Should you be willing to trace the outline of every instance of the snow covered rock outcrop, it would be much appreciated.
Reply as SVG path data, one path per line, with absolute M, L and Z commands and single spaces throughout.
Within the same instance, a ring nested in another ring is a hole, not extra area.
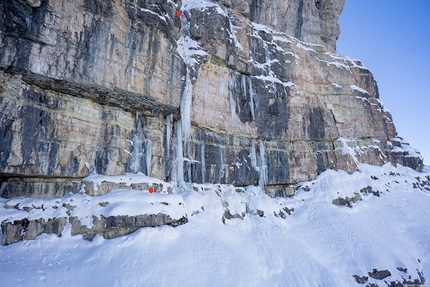
M 65 234 L 80 235 L 85 239 L 92 240 L 97 234 L 107 239 L 113 238 L 129 234 L 143 227 L 153 227 L 166 225 L 175 227 L 187 223 L 187 215 L 182 196 L 177 194 L 167 194 L 166 182 L 164 190 L 161 181 L 141 175 L 129 174 L 126 176 L 110 177 L 95 175 L 90 176 L 85 179 L 85 183 L 78 194 L 72 194 L 59 198 L 15 198 L 3 202 L 1 214 L 1 244 L 8 245 L 23 240 L 29 240 L 34 239 L 42 234 L 54 234 L 60 237 Z M 66 224 L 70 227 L 65 230 Z M 150 188 L 152 192 L 148 192 Z
M 206 211 L 224 223 L 228 220 L 235 219 L 243 219 L 247 216 L 272 216 L 284 218 L 295 210 L 286 204 L 285 199 L 278 200 L 269 198 L 259 187 L 238 188 L 231 185 L 207 185 L 189 184 L 174 194 L 168 194 L 168 183 L 140 174 L 128 174 L 120 176 L 104 176 L 93 174 L 84 179 L 84 185 L 78 194 L 72 194 L 59 198 L 17 198 L 0 200 L 0 245 L 8 245 L 24 240 L 32 240 L 43 234 L 54 234 L 59 237 L 69 235 L 81 235 L 84 239 L 92 241 L 95 236 L 99 235 L 106 239 L 110 239 L 129 234 L 143 227 L 150 227 L 169 226 L 176 227 L 187 223 L 189 217 Z
M 379 165 L 387 162 L 400 163 L 421 171 L 423 165 L 421 156 L 398 137 L 391 116 L 379 100 L 377 85 L 371 73 L 360 61 L 337 55 L 335 51 L 335 42 L 339 34 L 337 19 L 343 7 L 343 0 L 246 1 L 242 0 L 127 1 L 121 0 L 97 1 L 2 1 L 0 5 L 0 169 L 2 197 L 60 197 L 80 191 L 82 180 L 92 172 L 107 175 L 141 172 L 168 182 L 225 183 L 240 186 L 255 185 L 266 186 L 266 192 L 272 196 L 294 195 L 291 185 L 304 180 L 311 180 L 326 169 L 357 170 L 358 162 Z

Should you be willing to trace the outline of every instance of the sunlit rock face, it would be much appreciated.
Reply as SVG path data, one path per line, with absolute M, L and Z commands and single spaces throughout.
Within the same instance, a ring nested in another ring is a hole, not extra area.
M 270 27 L 278 31 L 294 37 L 301 41 L 323 45 L 331 52 L 336 52 L 336 41 L 340 34 L 340 28 L 338 22 L 338 18 L 342 11 L 345 0 L 274 0 L 270 1 L 266 0 L 220 0 L 213 1 L 230 8 L 236 11 L 253 22 L 262 24 Z
M 3 1 L 0 6 L 0 173 L 3 183 L 1 193 L 5 196 L 61 196 L 79 191 L 81 180 L 91 172 L 109 175 L 140 172 L 174 183 L 184 181 L 266 186 L 272 196 L 290 194 L 288 187 L 297 182 L 314 178 L 326 169 L 356 170 L 358 162 L 378 165 L 388 162 L 399 163 L 421 171 L 423 164 L 421 156 L 397 135 L 391 116 L 379 100 L 377 84 L 371 73 L 360 61 L 337 55 L 335 47 L 340 31 L 337 20 L 343 8 L 344 0 L 311 0 L 271 1 L 258 0 L 186 1 L 126 1 L 120 0 L 98 1 L 21 1 Z M 179 123 L 191 120 L 191 131 L 189 137 L 179 133 Z M 189 111 L 184 103 L 192 104 Z

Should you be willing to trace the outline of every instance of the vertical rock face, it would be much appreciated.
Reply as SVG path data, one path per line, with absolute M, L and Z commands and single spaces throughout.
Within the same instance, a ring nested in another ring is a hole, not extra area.
M 345 0 L 274 0 L 270 1 L 258 0 L 219 0 L 218 3 L 235 10 L 251 20 L 253 22 L 263 24 L 284 33 L 294 37 L 301 41 L 324 45 L 331 52 L 336 52 L 336 41 L 340 34 L 340 28 L 338 22 L 338 18 L 343 8 Z
M 162 104 L 177 105 L 177 91 L 181 85 L 180 78 L 183 71 L 183 63 L 176 53 L 176 40 L 178 36 L 178 24 L 173 16 L 177 7 L 170 1 L 138 1 L 138 3 L 125 1 L 94 1 L 80 0 L 71 2 L 67 1 L 54 1 L 42 0 L 37 2 L 21 0 L 2 3 L 2 30 L 1 66 L 4 70 L 27 74 L 35 82 L 51 80 L 43 85 L 76 93 L 78 88 L 85 90 L 86 85 L 95 85 L 109 89 L 118 89 L 138 93 L 137 97 L 153 99 Z M 61 83 L 51 81 L 60 79 Z
M 344 0 L 279 0 L 160 1 L 156 0 L 62 1 L 45 0 L 35 1 L 3 1 L 0 5 L 0 175 L 4 183 L 0 191 L 5 197 L 22 196 L 59 196 L 80 190 L 80 180 L 92 172 L 109 175 L 139 172 L 174 182 L 179 171 L 185 181 L 271 186 L 271 195 L 285 195 L 285 187 L 293 183 L 314 178 L 326 169 L 357 170 L 357 163 L 382 164 L 387 162 L 403 164 L 420 171 L 423 165 L 421 156 L 397 135 L 391 116 L 381 105 L 376 82 L 371 73 L 360 61 L 337 55 L 335 45 L 340 32 L 337 20 L 343 8 Z M 177 134 L 179 120 L 189 116 L 192 124 L 190 138 Z M 180 107 L 181 97 L 189 93 L 192 103 L 189 115 Z M 183 155 L 177 145 L 183 140 Z

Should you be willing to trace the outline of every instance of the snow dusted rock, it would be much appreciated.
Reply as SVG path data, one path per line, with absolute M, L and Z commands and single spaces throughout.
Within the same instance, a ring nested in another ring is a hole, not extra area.
M 134 216 L 113 216 L 105 217 L 101 214 L 100 219 L 94 215 L 92 217 L 92 228 L 82 224 L 78 217 L 71 217 L 67 220 L 71 223 L 71 235 L 83 235 L 83 239 L 92 240 L 97 235 L 101 235 L 106 239 L 110 239 L 129 234 L 143 227 L 153 227 L 167 225 L 175 227 L 186 223 L 187 219 L 185 215 L 178 219 L 173 219 L 168 215 L 161 213 L 156 214 L 145 214 Z M 67 222 L 64 216 L 59 218 L 53 218 L 46 220 L 43 218 L 32 220 L 25 218 L 21 220 L 16 220 L 12 222 L 2 222 L 1 227 L 3 240 L 0 244 L 7 245 L 24 240 L 32 240 L 43 234 L 54 234 L 60 237 Z
M 368 277 L 367 276 L 363 276 L 361 277 L 357 275 L 353 275 L 353 276 L 357 283 L 362 284 L 364 284 L 368 279 Z
M 107 183 L 119 184 L 118 187 L 129 187 L 125 189 L 118 189 L 96 196 L 89 196 L 83 191 L 77 194 L 73 194 L 60 198 L 16 198 L 9 200 L 1 199 L 0 215 L 2 242 L 5 246 L 19 241 L 34 239 L 42 234 L 55 234 L 60 237 L 66 232 L 73 236 L 80 235 L 87 240 L 92 240 L 95 236 L 99 235 L 106 239 L 110 239 L 129 234 L 143 227 L 154 227 L 166 225 L 176 227 L 187 223 L 189 218 L 203 212 L 214 215 L 221 222 L 225 224 L 227 220 L 241 219 L 251 216 L 285 218 L 294 212 L 294 207 L 287 205 L 285 201 L 280 201 L 270 198 L 258 187 L 237 188 L 232 185 L 190 185 L 183 190 L 176 194 L 167 194 L 168 183 L 142 175 L 127 174 L 126 176 L 102 176 L 94 174 L 84 179 L 85 183 L 92 182 L 92 187 L 100 187 Z M 147 190 L 128 189 L 130 186 L 164 187 L 152 193 Z M 141 181 L 146 178 L 146 182 Z M 95 193 L 99 192 L 96 188 Z
M 249 0 L 216 0 L 220 4 L 233 9 L 250 19 L 252 22 L 264 24 L 279 31 L 295 37 L 302 41 L 325 45 L 329 51 L 335 52 L 336 48 L 336 41 L 340 33 L 340 28 L 338 22 L 338 18 L 343 8 L 345 0 L 290 0 L 286 1 L 274 0 L 253 1 Z
M 381 280 L 389 276 L 391 276 L 391 273 L 387 270 L 381 270 L 373 269 L 373 271 L 372 272 L 368 272 L 369 277 L 376 279 Z
M 1 230 L 4 246 L 23 240 L 32 240 L 42 234 L 55 234 L 60 237 L 64 232 L 68 232 L 72 235 L 82 235 L 85 239 L 92 240 L 96 235 L 100 235 L 107 239 L 113 238 L 131 233 L 142 227 L 153 227 L 167 225 L 175 227 L 187 222 L 187 214 L 185 210 L 183 198 L 179 195 L 168 194 L 165 190 L 161 193 L 150 193 L 146 190 L 117 189 L 106 194 L 97 196 L 88 196 L 83 192 L 58 198 L 14 198 L 4 203 L 0 212 Z M 122 186 L 126 187 L 143 185 L 136 185 L 143 177 L 135 176 L 134 180 L 127 179 Z M 100 182 L 94 181 L 99 177 L 93 176 L 85 179 L 86 183 L 92 181 L 98 187 Z M 146 182 L 146 186 L 156 186 L 159 181 L 153 178 L 151 182 Z M 105 181 L 115 183 L 116 178 L 104 177 Z M 65 228 L 68 223 L 69 227 Z
M 318 0 L 260 1 L 238 0 L 200 1 L 68 1 L 39 1 L 8 1 L 0 4 L 0 111 L 0 155 L 1 195 L 10 198 L 15 196 L 34 197 L 60 196 L 78 192 L 82 179 L 92 172 L 107 175 L 119 175 L 140 172 L 167 181 L 226 183 L 240 186 L 267 185 L 270 196 L 295 194 L 290 185 L 314 178 L 327 169 L 356 170 L 359 162 L 379 165 L 389 162 L 409 166 L 417 170 L 423 169 L 423 161 L 419 153 L 398 138 L 391 116 L 379 100 L 378 88 L 372 74 L 361 62 L 335 54 L 335 42 L 339 34 L 338 19 L 344 0 Z M 180 121 L 187 135 L 177 135 Z M 182 17 L 175 16 L 178 10 L 182 11 Z
M 33 220 L 29 220 L 25 218 L 21 220 L 16 220 L 12 222 L 1 222 L 2 239 L 1 245 L 8 245 L 19 241 L 26 240 L 32 240 L 34 239 L 43 233 L 48 234 L 54 234 L 60 237 L 66 224 L 66 220 L 65 216 L 60 218 L 51 218 L 47 220 L 43 218 Z
M 404 166 L 408 166 L 416 170 L 423 170 L 423 163 L 422 158 L 419 153 L 415 148 L 411 147 L 409 143 L 405 142 L 402 138 L 392 138 L 391 143 L 393 144 L 393 148 L 391 151 L 391 156 L 393 161 L 400 164 Z
M 100 219 L 93 215 L 93 226 L 90 228 L 85 225 L 82 225 L 80 220 L 75 217 L 71 217 L 70 220 L 72 226 L 71 235 L 83 235 L 83 238 L 87 240 L 92 240 L 96 235 L 100 235 L 106 239 L 110 239 L 129 234 L 143 227 L 154 227 L 166 225 L 174 227 L 184 224 L 187 222 L 186 216 L 176 219 L 171 218 L 170 216 L 162 213 L 156 214 L 146 214 L 134 216 L 130 216 L 126 215 L 122 216 L 113 216 L 107 217 L 101 216 Z
M 120 183 L 109 181 L 102 181 L 99 185 L 91 181 L 86 180 L 83 181 L 85 193 L 91 196 L 97 196 L 106 194 L 114 190 L 119 189 L 147 190 L 152 187 L 154 192 L 160 192 L 163 188 L 163 186 L 156 183 L 150 185 L 146 182 L 136 183 L 132 183 L 128 185 L 126 183 L 118 182 Z

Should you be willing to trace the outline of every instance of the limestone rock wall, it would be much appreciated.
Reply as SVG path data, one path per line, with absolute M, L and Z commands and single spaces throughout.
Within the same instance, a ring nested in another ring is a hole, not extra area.
M 331 52 L 336 52 L 336 41 L 340 34 L 340 28 L 338 22 L 338 18 L 343 8 L 345 0 L 274 0 L 270 1 L 254 0 L 218 0 L 217 2 L 238 12 L 249 19 L 253 22 L 263 24 L 275 29 L 276 31 L 283 32 L 296 38 L 302 41 L 324 45 Z
M 136 117 L 135 113 L 127 112 L 120 108 L 98 104 L 90 100 L 40 88 L 23 82 L 22 76 L 0 72 L 0 81 L 2 88 L 0 99 L 2 113 L 0 118 L 1 148 L 0 165 L 1 175 L 9 177 L 19 176 L 21 180 L 9 180 L 8 194 L 40 196 L 60 196 L 79 191 L 81 185 L 75 181 L 85 177 L 91 172 L 108 175 L 115 175 L 133 171 L 131 167 L 132 153 L 137 148 L 133 146 L 133 138 L 138 135 L 142 140 L 141 153 L 145 148 L 144 143 L 145 139 L 156 142 L 152 148 L 153 156 L 151 156 L 150 175 L 160 178 L 164 178 L 164 148 L 162 144 L 164 137 L 164 118 L 160 117 Z M 138 159 L 139 171 L 147 173 L 146 159 L 142 157 Z M 139 123 L 143 126 L 141 133 L 136 130 Z
M 172 1 L 127 1 L 103 0 L 54 1 L 50 0 L 32 1 L 20 0 L 18 1 L 4 1 L 1 5 L 1 40 L 0 67 L 5 70 L 24 74 L 39 85 L 54 89 L 60 89 L 69 93 L 79 93 L 78 89 L 85 90 L 89 85 L 97 92 L 107 88 L 136 93 L 138 99 L 144 100 L 153 99 L 159 104 L 178 105 L 177 91 L 181 88 L 181 76 L 185 65 L 176 52 L 176 39 L 178 38 L 179 22 L 174 16 L 176 8 Z M 98 99 L 98 101 L 115 102 L 115 99 Z M 102 97 L 111 97 L 110 91 Z
M 239 185 L 263 184 L 272 196 L 289 194 L 288 185 L 311 179 L 329 168 L 355 171 L 359 162 L 379 165 L 388 162 L 405 164 L 420 171 L 423 165 L 421 156 L 398 137 L 391 116 L 381 105 L 376 82 L 371 73 L 360 61 L 335 54 L 335 43 L 340 31 L 337 21 L 345 0 L 296 0 L 282 1 L 246 0 L 194 1 L 125 0 L 89 1 L 17 0 L 0 3 L 0 174 L 3 183 L 0 192 L 4 197 L 23 196 L 59 196 L 79 191 L 81 180 L 93 171 L 107 175 L 141 172 L 168 181 L 175 180 L 177 149 L 175 142 L 176 120 L 185 116 L 179 108 L 181 98 L 188 89 L 186 79 L 189 72 L 192 85 L 191 128 L 190 140 L 184 139 L 183 180 L 197 182 L 228 183 Z M 187 51 L 190 63 L 183 59 L 182 50 Z M 180 9 L 182 17 L 175 15 Z

